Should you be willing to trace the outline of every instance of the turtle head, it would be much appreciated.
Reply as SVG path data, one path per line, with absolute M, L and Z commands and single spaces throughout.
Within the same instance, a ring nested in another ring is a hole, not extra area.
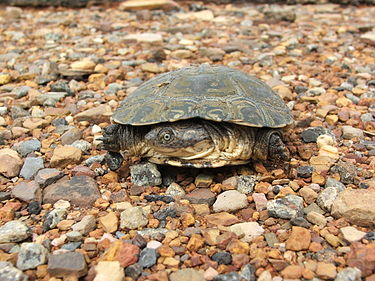
M 150 131 L 145 136 L 145 143 L 159 158 L 167 158 L 174 157 L 184 159 L 194 159 L 199 158 L 211 152 L 214 146 L 210 136 L 208 132 L 200 122 L 194 122 L 194 120 L 190 120 L 186 121 L 181 121 L 174 123 L 164 123 L 153 125 Z

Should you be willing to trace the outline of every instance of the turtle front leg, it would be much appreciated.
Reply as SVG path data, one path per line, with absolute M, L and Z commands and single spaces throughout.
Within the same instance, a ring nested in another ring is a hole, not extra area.
M 258 159 L 263 161 L 280 162 L 288 161 L 290 159 L 290 155 L 289 151 L 283 142 L 280 131 L 272 129 L 260 129 L 257 133 L 253 153 L 253 158 Z

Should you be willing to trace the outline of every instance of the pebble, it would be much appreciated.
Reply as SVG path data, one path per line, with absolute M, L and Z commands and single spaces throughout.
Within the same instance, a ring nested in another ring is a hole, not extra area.
M 84 276 L 87 272 L 87 266 L 84 257 L 82 253 L 74 252 L 65 252 L 67 253 L 56 254 L 50 255 L 48 259 L 48 267 L 47 269 L 50 276 L 57 277 L 64 277 L 69 276 L 74 277 L 78 279 L 79 277 Z
M 45 187 L 56 182 L 59 179 L 64 176 L 64 173 L 54 168 L 43 168 L 45 169 L 40 169 L 37 173 L 34 179 L 41 187 Z
M 217 275 L 218 276 L 214 277 L 213 281 L 241 281 L 241 276 L 236 272 L 231 272 L 229 273 Z
M 175 205 L 169 205 L 167 206 L 162 208 L 158 211 L 153 214 L 155 218 L 159 220 L 159 221 L 166 220 L 167 216 L 168 217 L 174 218 L 177 217 L 177 209 Z
M 156 186 L 161 184 L 162 182 L 161 174 L 158 170 L 156 165 L 152 163 L 147 163 L 143 164 L 140 164 L 131 166 L 130 168 L 131 180 L 134 185 L 143 186 Z
M 34 181 L 29 181 L 31 182 L 22 182 L 13 187 L 11 192 L 12 196 L 13 197 L 29 203 L 33 201 L 41 202 L 42 200 L 42 192 L 38 184 Z
M 173 182 L 168 187 L 166 191 L 166 195 L 173 197 L 183 197 L 186 193 L 184 189 L 179 185 L 178 184 Z
M 290 224 L 294 226 L 298 226 L 306 228 L 309 228 L 311 225 L 305 218 L 301 217 L 295 217 L 290 220 Z
M 142 273 L 143 270 L 141 265 L 137 263 L 130 265 L 129 266 L 125 268 L 125 275 L 132 278 L 136 280 Z
M 126 42 L 131 41 L 135 41 L 141 43 L 158 44 L 162 43 L 163 39 L 161 34 L 155 33 L 139 33 L 135 34 L 129 34 L 125 36 L 124 36 L 123 40 Z
M 302 276 L 303 271 L 303 267 L 299 265 L 289 265 L 281 271 L 281 274 L 283 278 L 288 279 L 300 279 Z
M 309 230 L 302 227 L 295 226 L 294 225 L 287 241 L 286 242 L 286 249 L 290 250 L 295 251 L 305 250 L 308 249 L 311 242 L 311 235 Z
M 342 129 L 342 138 L 350 140 L 354 138 L 362 138 L 364 137 L 363 130 L 356 128 L 355 128 L 351 126 L 343 126 Z
M 46 231 L 47 231 L 56 227 L 62 220 L 66 218 L 68 212 L 67 211 L 65 208 L 57 208 L 52 210 L 46 214 L 45 219 L 43 223 L 43 230 Z
M 45 188 L 43 192 L 43 203 L 54 203 L 59 200 L 64 200 L 69 201 L 73 205 L 81 207 L 91 207 L 94 203 L 100 196 L 96 181 L 91 178 L 87 176 L 73 176 L 70 180 L 66 179 L 50 185 Z
M 0 150 L 0 173 L 7 177 L 13 177 L 18 176 L 19 173 L 23 164 L 22 160 L 16 151 L 8 148 L 5 148 Z
M 196 187 L 201 188 L 206 188 L 210 186 L 213 181 L 213 177 L 212 175 L 204 174 L 198 174 L 195 179 L 195 183 Z
M 250 242 L 255 238 L 261 235 L 265 232 L 264 231 L 263 227 L 261 226 L 256 222 L 243 222 L 245 223 L 240 223 L 234 224 L 229 227 L 230 231 L 235 233 L 238 237 L 242 237 L 240 241 L 246 242 Z
M 78 231 L 69 231 L 71 232 L 67 232 L 66 235 L 67 239 L 72 242 L 78 242 L 82 240 L 83 239 L 83 235 Z
M 323 215 L 313 211 L 307 214 L 306 219 L 310 222 L 316 225 L 317 225 L 322 228 L 326 226 L 327 222 L 327 220 Z
M 298 216 L 302 216 L 303 212 L 303 200 L 301 197 L 294 195 L 290 194 L 285 197 L 280 199 L 279 199 L 268 201 L 267 205 L 267 209 L 270 215 L 277 218 L 290 219 Z
M 316 201 L 319 206 L 320 207 L 324 210 L 329 211 L 331 211 L 332 206 L 336 198 L 339 194 L 340 191 L 337 188 L 333 187 L 327 187 L 319 193 Z
M 252 195 L 253 199 L 255 203 L 256 210 L 259 212 L 267 209 L 267 203 L 268 201 L 265 195 L 266 194 L 260 193 L 255 193 L 255 191 Z
M 5 281 L 26 281 L 29 279 L 27 275 L 23 273 L 23 272 L 12 265 L 12 263 L 5 261 L 0 261 L 0 280 Z
M 17 152 L 23 157 L 27 156 L 30 153 L 35 151 L 39 151 L 41 147 L 41 142 L 37 139 L 32 139 L 30 140 L 22 141 L 14 147 Z
M 361 279 L 361 272 L 358 268 L 354 267 L 348 267 L 338 272 L 338 273 L 335 279 L 335 281 L 360 281 Z
M 138 260 L 139 252 L 139 248 L 136 246 L 129 243 L 124 242 L 124 241 L 119 240 L 111 244 L 110 248 L 102 255 L 101 260 L 106 261 L 119 261 L 121 266 L 125 268 L 130 265 L 135 264 Z
M 148 220 L 143 211 L 141 207 L 131 207 L 121 212 L 120 219 L 120 228 L 123 229 L 137 229 L 137 228 L 146 226 L 148 224 Z
M 105 281 L 109 280 L 114 281 L 122 281 L 125 275 L 124 273 L 124 269 L 123 269 L 118 261 L 99 261 L 95 268 L 96 275 L 93 281 Z
M 75 147 L 71 146 L 60 146 L 56 148 L 55 148 L 51 159 L 50 162 L 51 167 L 55 168 L 60 167 L 58 168 L 63 168 L 70 164 L 77 164 L 80 162 L 82 155 L 82 151 L 79 149 Z
M 79 113 L 74 116 L 74 119 L 80 122 L 81 121 L 86 121 L 93 122 L 105 120 L 108 120 L 109 118 L 112 114 L 112 110 L 110 106 L 105 104 L 103 104 L 93 108 L 83 111 Z
M 212 260 L 218 262 L 216 263 L 221 264 L 228 265 L 232 263 L 232 255 L 230 253 L 226 252 L 218 252 L 211 256 L 211 258 Z
M 375 227 L 375 210 L 373 207 L 375 203 L 375 192 L 370 190 L 362 189 L 358 189 L 356 190 L 345 190 L 340 193 L 335 199 L 332 205 L 332 215 L 336 217 L 344 217 L 347 221 L 360 226 Z
M 34 243 L 22 243 L 18 254 L 17 263 L 17 268 L 24 270 L 36 268 L 38 266 L 46 263 L 47 261 L 47 256 L 48 252 L 47 249 L 40 244 Z
M 19 242 L 24 240 L 31 236 L 31 232 L 28 226 L 24 223 L 20 221 L 14 220 L 15 221 L 10 221 L 6 223 L 0 227 L 0 243 Z
M 348 227 L 344 227 L 340 228 L 340 232 L 345 240 L 351 243 L 358 241 L 359 241 L 364 238 L 365 238 L 366 234 L 366 232 L 360 231 L 356 229 L 357 228 L 350 226 L 346 226 Z
M 306 143 L 318 142 L 317 141 L 318 137 L 321 135 L 331 135 L 330 131 L 329 130 L 322 127 L 312 127 L 305 129 L 301 134 L 302 140 Z
M 184 196 L 184 199 L 188 200 L 191 204 L 206 204 L 211 205 L 215 202 L 216 198 L 216 196 L 210 189 L 202 188 L 198 188 L 200 189 L 196 189 L 189 193 Z
M 71 227 L 73 231 L 75 231 L 79 232 L 83 235 L 85 235 L 94 230 L 96 226 L 96 220 L 95 216 L 91 215 L 85 215 L 81 220 L 81 221 L 75 224 Z
M 36 175 L 39 170 L 44 168 L 43 158 L 41 157 L 27 157 L 25 160 L 23 165 L 20 171 L 20 176 L 26 179 L 32 179 Z
M 316 271 L 317 276 L 323 279 L 333 279 L 336 277 L 337 273 L 336 266 L 332 263 L 330 263 L 318 262 L 317 266 Z
M 62 145 L 69 145 L 76 141 L 81 139 L 83 134 L 81 130 L 75 127 L 74 127 L 70 129 L 63 134 L 60 139 Z
M 181 269 L 171 273 L 169 277 L 170 281 L 205 281 L 204 276 L 204 272 L 200 270 L 198 270 L 191 268 L 184 268 L 186 269 Z
M 299 195 L 301 195 L 306 203 L 309 204 L 314 203 L 318 196 L 318 193 L 314 191 L 314 190 L 309 187 L 305 186 L 298 191 Z
M 108 214 L 99 218 L 99 223 L 105 232 L 112 233 L 117 231 L 118 227 L 118 219 L 116 213 L 112 212 L 109 212 Z
M 156 264 L 157 260 L 157 253 L 155 249 L 149 248 L 144 248 L 140 253 L 140 254 L 138 262 L 143 268 L 149 268 Z
M 311 177 L 314 170 L 315 169 L 311 166 L 299 166 L 301 167 L 297 167 L 297 175 L 298 177 L 307 178 Z
M 247 196 L 246 195 L 241 193 L 236 190 L 228 190 L 218 195 L 216 200 L 214 204 L 213 205 L 213 212 L 230 211 L 235 211 L 244 208 L 248 206 Z

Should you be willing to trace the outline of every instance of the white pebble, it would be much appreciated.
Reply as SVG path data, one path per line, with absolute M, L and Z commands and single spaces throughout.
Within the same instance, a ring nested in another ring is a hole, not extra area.
M 95 134 L 101 132 L 102 130 L 98 125 L 94 124 L 92 127 L 92 134 Z

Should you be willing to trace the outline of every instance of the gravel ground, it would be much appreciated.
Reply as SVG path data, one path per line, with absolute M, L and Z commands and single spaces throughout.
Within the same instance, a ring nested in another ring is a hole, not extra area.
M 156 10 L 127 11 L 126 5 L 77 9 L 61 8 L 30 9 L 1 6 L 0 12 L 0 280 L 154 280 L 166 281 L 203 280 L 227 281 L 246 280 L 366 280 L 375 281 L 375 74 L 375 7 L 340 6 L 332 4 L 285 6 L 232 4 L 221 5 L 186 3 L 162 5 Z M 294 112 L 295 126 L 287 129 L 285 135 L 292 158 L 282 169 L 274 169 L 257 162 L 247 166 L 197 170 L 160 167 L 131 158 L 118 172 L 110 171 L 104 162 L 105 152 L 98 149 L 98 139 L 120 101 L 143 82 L 158 74 L 188 65 L 202 63 L 223 64 L 257 76 L 271 86 Z

